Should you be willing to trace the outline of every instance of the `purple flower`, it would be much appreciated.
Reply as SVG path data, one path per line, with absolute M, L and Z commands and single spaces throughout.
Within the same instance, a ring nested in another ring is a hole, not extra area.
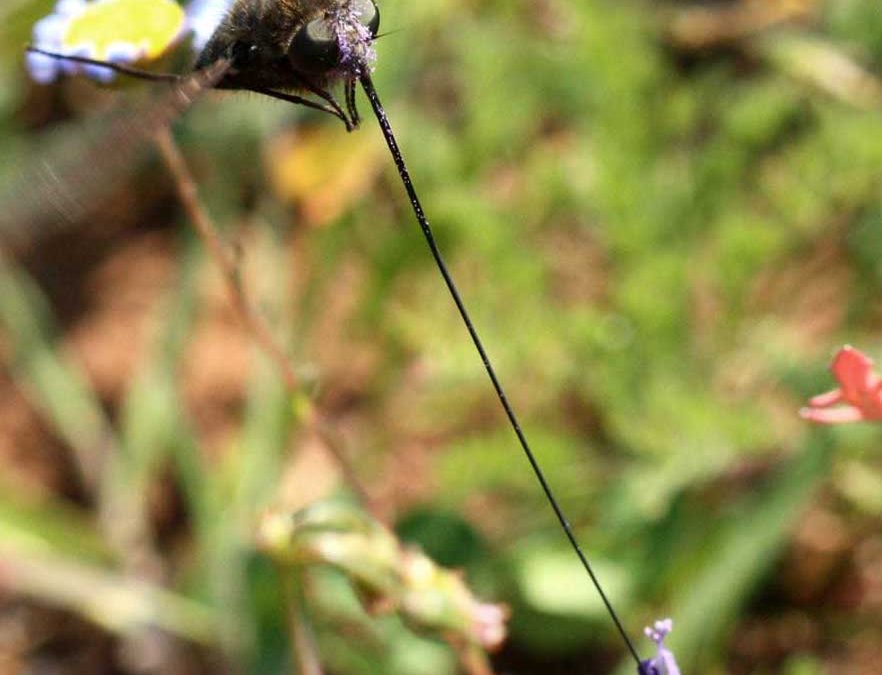
M 191 29 L 199 36 L 215 27 L 207 28 L 210 14 L 216 15 L 218 21 L 232 0 L 197 0 L 192 4 L 197 15 L 191 20 L 174 0 L 63 0 L 59 0 L 52 13 L 33 25 L 32 46 L 48 52 L 122 64 L 129 64 L 158 58 L 174 45 Z M 111 82 L 117 75 L 112 69 L 95 64 L 87 64 L 53 57 L 29 51 L 26 57 L 26 68 L 33 79 L 42 84 L 49 84 L 63 75 L 83 75 L 100 82 Z M 109 26 L 116 26 L 119 33 L 110 32 Z
M 640 675 L 680 675 L 680 671 L 672 652 L 664 646 L 664 640 L 672 630 L 673 624 L 672 619 L 668 618 L 654 623 L 653 627 L 644 628 L 644 634 L 657 644 L 657 652 L 654 658 L 642 661 L 639 671 Z
M 98 53 L 96 45 L 92 42 L 84 42 L 72 45 L 66 43 L 65 38 L 73 22 L 97 3 L 84 0 L 58 0 L 53 13 L 37 22 L 33 30 L 33 46 L 51 52 L 96 59 L 104 58 L 115 63 L 133 63 L 143 56 L 144 48 L 130 43 L 122 42 L 114 42 L 107 46 L 104 54 Z M 43 54 L 29 52 L 26 56 L 26 66 L 29 73 L 37 83 L 48 84 L 54 81 L 61 75 L 69 75 L 82 74 L 90 78 L 104 83 L 112 81 L 115 76 L 114 71 L 96 65 L 79 63 L 50 57 Z

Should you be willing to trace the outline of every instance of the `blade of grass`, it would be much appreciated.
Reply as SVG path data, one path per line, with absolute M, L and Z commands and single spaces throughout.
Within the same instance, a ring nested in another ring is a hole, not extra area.
M 90 388 L 79 366 L 59 349 L 53 318 L 47 302 L 33 281 L 14 263 L 0 256 L 0 323 L 9 337 L 12 354 L 11 369 L 18 385 L 45 413 L 63 440 L 72 448 L 79 477 L 87 491 L 94 493 L 98 486 L 105 457 L 116 452 L 117 442 L 99 401 Z
M 111 516 L 114 522 L 127 522 L 126 531 L 119 535 L 128 538 L 128 550 L 139 551 L 145 565 L 139 570 L 157 581 L 161 576 L 161 560 L 153 550 L 149 525 L 146 521 L 147 488 L 164 462 L 175 455 L 176 448 L 183 446 L 190 455 L 196 455 L 192 434 L 181 415 L 182 406 L 177 390 L 176 376 L 195 316 L 194 308 L 196 292 L 194 265 L 186 256 L 175 290 L 159 304 L 157 311 L 156 335 L 150 355 L 140 368 L 123 401 L 120 430 L 121 452 L 113 458 L 109 471 L 111 475 L 106 485 L 107 499 L 115 505 Z M 201 495 L 201 489 L 191 490 L 190 495 Z M 120 518 L 120 512 L 126 513 L 128 518 Z
M 197 643 L 211 645 L 215 642 L 214 616 L 206 607 L 154 585 L 133 580 L 122 575 L 89 565 L 46 550 L 35 551 L 5 540 L 0 546 L 0 569 L 3 587 L 58 607 L 64 607 L 114 633 L 127 636 L 149 627 L 153 627 Z
M 15 485 L 3 483 L 0 487 L 0 541 L 17 548 L 28 547 L 52 550 L 82 562 L 108 563 L 112 556 L 92 522 L 83 512 L 57 500 L 41 501 L 37 503 L 17 494 Z

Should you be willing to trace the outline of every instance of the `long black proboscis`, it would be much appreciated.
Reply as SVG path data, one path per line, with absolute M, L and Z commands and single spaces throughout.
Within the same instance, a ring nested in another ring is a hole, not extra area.
M 600 596 L 628 650 L 637 663 L 639 672 L 645 672 L 636 649 L 583 551 L 534 454 L 503 388 L 439 249 L 432 230 L 416 192 L 405 162 L 371 78 L 368 74 L 363 74 L 360 79 L 386 141 L 418 222 L 434 259 L 469 334 L 477 350 L 502 406 L 540 485 L 566 536 Z

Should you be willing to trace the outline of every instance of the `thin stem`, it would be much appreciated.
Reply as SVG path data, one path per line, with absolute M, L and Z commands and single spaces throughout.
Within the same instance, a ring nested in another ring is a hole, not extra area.
M 448 639 L 449 643 L 458 656 L 463 669 L 467 675 L 495 675 L 488 657 L 484 649 L 475 643 L 458 639 Z
M 196 184 L 179 149 L 175 143 L 168 128 L 163 128 L 155 136 L 162 157 L 173 178 L 180 199 L 197 232 L 204 242 L 223 276 L 229 294 L 241 319 L 258 344 L 275 363 L 289 392 L 298 389 L 298 378 L 286 355 L 274 339 L 265 323 L 245 297 L 235 258 L 225 246 L 199 198 Z
M 247 297 L 241 281 L 237 261 L 223 242 L 219 233 L 198 195 L 198 188 L 185 160 L 167 127 L 163 127 L 156 135 L 156 142 L 163 160 L 171 174 L 181 202 L 198 234 L 205 244 L 210 255 L 221 272 L 234 307 L 245 327 L 261 350 L 272 360 L 281 376 L 287 392 L 292 397 L 298 394 L 299 384 L 298 377 L 289 359 L 270 331 L 264 319 L 257 311 Z M 377 510 L 367 490 L 358 478 L 339 437 L 316 409 L 311 406 L 304 416 L 305 426 L 323 441 L 325 448 L 338 464 L 344 479 L 369 512 L 378 517 Z
M 284 587 L 287 604 L 289 627 L 291 634 L 291 638 L 298 675 L 323 675 L 318 649 L 312 629 L 305 608 L 305 603 L 303 595 L 303 572 L 296 573 L 291 569 L 279 567 L 277 571 Z
M 138 79 L 151 81 L 170 82 L 180 82 L 185 77 L 172 73 L 157 73 L 109 61 L 90 58 L 82 56 L 62 54 L 45 50 L 32 46 L 27 46 L 26 51 L 32 53 L 40 54 L 53 59 L 101 67 Z
M 337 463 L 345 482 L 355 494 L 364 509 L 380 522 L 386 522 L 376 501 L 370 494 L 358 476 L 349 458 L 349 453 L 344 449 L 345 442 L 340 433 L 333 428 L 314 406 L 311 406 L 308 412 L 311 418 L 307 423 L 313 431 L 322 441 L 326 450 L 330 453 Z
M 638 671 L 642 668 L 640 657 L 585 555 L 532 450 L 499 380 L 439 249 L 430 225 L 420 202 L 388 119 L 369 74 L 361 75 L 361 82 L 373 109 L 400 176 L 415 215 L 431 253 L 484 366 L 507 417 L 543 491 L 570 543 L 600 596 L 628 650 L 638 665 Z

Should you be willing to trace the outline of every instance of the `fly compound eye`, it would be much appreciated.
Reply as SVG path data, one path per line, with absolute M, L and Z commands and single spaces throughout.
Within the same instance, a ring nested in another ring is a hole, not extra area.
M 328 22 L 323 18 L 312 20 L 297 31 L 289 47 L 289 56 L 292 62 L 300 69 L 307 72 L 320 73 L 330 70 L 337 66 L 340 60 L 340 48 L 332 29 Z
M 324 16 L 312 20 L 299 29 L 290 43 L 288 54 L 291 61 L 297 69 L 308 73 L 321 74 L 331 70 L 340 65 L 341 61 L 350 59 L 352 50 L 351 44 L 361 44 L 363 49 L 369 46 L 370 41 L 377 35 L 380 21 L 380 13 L 373 0 L 351 0 L 344 12 L 328 13 Z M 369 35 L 359 35 L 358 24 L 366 28 Z M 341 48 L 340 35 L 345 35 L 344 42 Z
M 376 36 L 378 32 L 380 23 L 380 15 L 379 10 L 373 0 L 355 0 L 352 5 L 358 15 L 359 21 L 369 29 L 372 37 Z

